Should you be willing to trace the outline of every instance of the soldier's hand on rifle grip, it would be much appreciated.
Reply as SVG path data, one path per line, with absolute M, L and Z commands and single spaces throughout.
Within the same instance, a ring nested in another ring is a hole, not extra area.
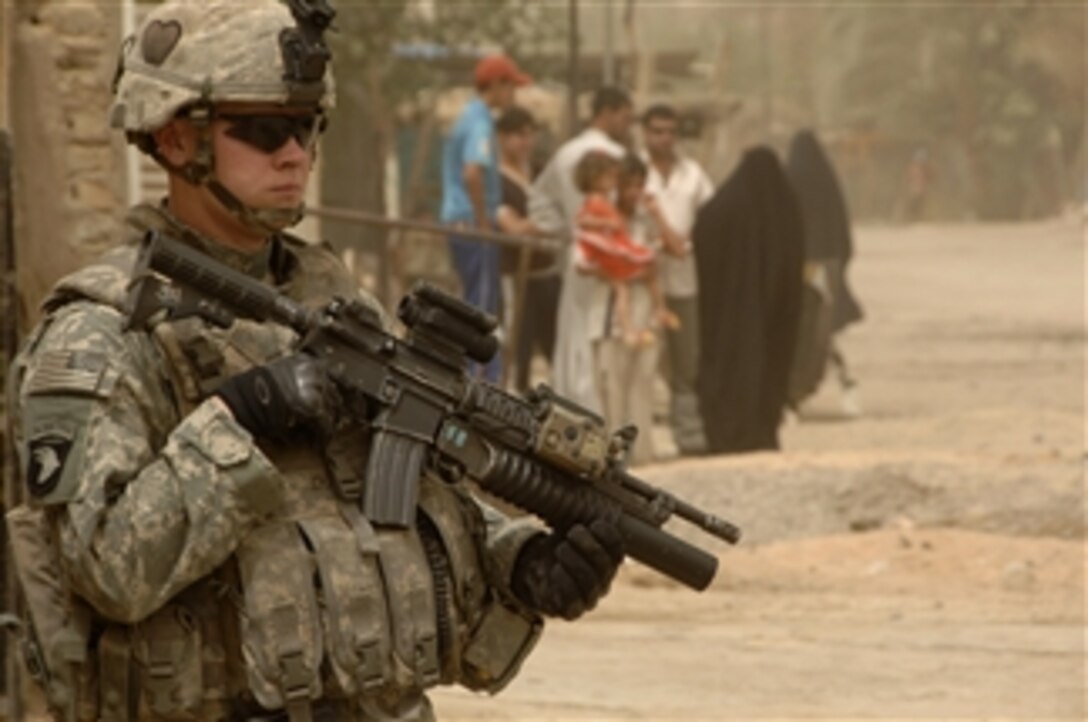
M 321 360 L 307 353 L 296 353 L 250 369 L 225 380 L 215 392 L 229 406 L 236 420 L 255 437 L 276 441 L 287 441 L 304 429 L 328 435 L 335 428 L 340 402 L 339 395 Z
M 616 525 L 603 519 L 596 519 L 587 525 L 576 524 L 562 534 L 554 532 L 530 541 L 519 557 L 512 576 L 512 590 L 519 600 L 544 615 L 572 620 L 591 610 L 607 592 L 624 555 L 623 540 Z

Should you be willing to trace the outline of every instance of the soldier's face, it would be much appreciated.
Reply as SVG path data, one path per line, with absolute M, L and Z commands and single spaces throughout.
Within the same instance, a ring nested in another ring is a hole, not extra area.
M 284 209 L 298 207 L 303 200 L 314 160 L 314 143 L 318 132 L 317 121 L 312 112 L 264 106 L 235 106 L 218 109 L 218 117 L 212 124 L 216 178 L 245 204 L 254 208 Z

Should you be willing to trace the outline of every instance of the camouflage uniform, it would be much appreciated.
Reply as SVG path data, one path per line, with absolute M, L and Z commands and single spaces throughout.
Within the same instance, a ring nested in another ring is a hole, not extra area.
M 542 614 L 571 620 L 590 610 L 607 591 L 624 554 L 624 540 L 615 521 L 599 517 L 545 534 L 526 522 L 510 522 L 457 486 L 429 476 L 412 480 L 392 461 L 389 483 L 419 482 L 415 516 L 386 525 L 365 517 L 359 502 L 369 446 L 360 411 L 358 398 L 337 399 L 331 376 L 285 326 L 237 320 L 224 330 L 195 317 L 153 315 L 128 328 L 126 303 L 135 274 L 138 242 L 153 230 L 275 288 L 297 303 L 314 308 L 338 297 L 373 307 L 327 248 L 308 245 L 281 232 L 302 217 L 303 206 L 242 200 L 262 197 L 260 183 L 311 167 L 307 159 L 333 101 L 324 34 L 334 14 L 325 0 L 167 0 L 151 10 L 140 30 L 123 44 L 110 121 L 171 174 L 169 204 L 133 209 L 124 243 L 98 263 L 61 281 L 45 302 L 44 317 L 11 370 L 9 393 L 16 403 L 13 435 L 28 501 L 5 515 L 28 622 L 24 653 L 57 718 L 75 720 L 428 720 L 433 715 L 424 690 L 446 682 L 495 693 L 512 677 L 540 634 Z M 193 229 L 207 221 L 218 229 L 216 238 L 203 238 Z M 262 251 L 242 254 L 222 244 L 260 245 Z M 255 172 L 220 176 L 234 162 Z M 177 207 L 187 226 L 165 210 Z M 234 222 L 215 223 L 225 209 Z
M 336 719 L 430 719 L 424 688 L 451 682 L 494 692 L 515 670 L 539 633 L 540 619 L 519 605 L 507 591 L 510 571 L 520 546 L 537 531 L 528 523 L 507 521 L 459 489 L 428 478 L 422 483 L 419 521 L 414 529 L 377 529 L 333 492 L 332 466 L 359 464 L 348 451 L 302 443 L 277 447 L 255 442 L 218 398 L 207 395 L 220 379 L 285 354 L 296 339 L 288 329 L 239 320 L 223 331 L 194 318 L 161 323 L 148 332 L 123 332 L 123 302 L 140 235 L 151 227 L 165 232 L 309 305 L 360 293 L 331 252 L 279 234 L 259 257 L 247 257 L 197 236 L 161 210 L 145 206 L 130 213 L 131 240 L 97 264 L 61 280 L 45 304 L 46 316 L 17 361 L 13 381 L 18 406 L 16 439 L 31 506 L 20 510 L 48 530 L 58 563 L 47 592 L 27 590 L 31 608 L 53 595 L 78 608 L 59 624 L 68 647 L 85 645 L 86 656 L 63 685 L 78 719 L 245 719 L 283 708 L 292 719 L 306 719 L 314 708 Z M 38 633 L 47 664 L 57 644 Z

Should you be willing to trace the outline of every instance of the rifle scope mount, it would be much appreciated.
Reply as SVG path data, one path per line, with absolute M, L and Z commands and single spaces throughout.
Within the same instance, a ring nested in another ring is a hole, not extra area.
M 495 317 L 425 282 L 418 282 L 400 302 L 397 312 L 398 317 L 416 338 L 468 357 L 480 363 L 488 363 L 498 351 L 499 343 L 494 333 L 498 323 Z

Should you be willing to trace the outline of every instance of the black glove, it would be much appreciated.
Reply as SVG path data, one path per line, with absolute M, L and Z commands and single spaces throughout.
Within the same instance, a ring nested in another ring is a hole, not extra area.
M 553 533 L 529 541 L 518 557 L 512 576 L 512 591 L 521 602 L 543 614 L 572 620 L 592 609 L 607 592 L 624 555 L 623 540 L 616 525 L 603 519 L 596 519 L 587 525 L 576 524 L 563 533 Z
M 236 420 L 256 437 L 285 442 L 301 429 L 309 428 L 327 434 L 335 427 L 337 413 L 340 405 L 335 385 L 329 377 L 322 361 L 307 353 L 296 353 L 253 368 L 226 379 L 215 392 L 230 408 Z

